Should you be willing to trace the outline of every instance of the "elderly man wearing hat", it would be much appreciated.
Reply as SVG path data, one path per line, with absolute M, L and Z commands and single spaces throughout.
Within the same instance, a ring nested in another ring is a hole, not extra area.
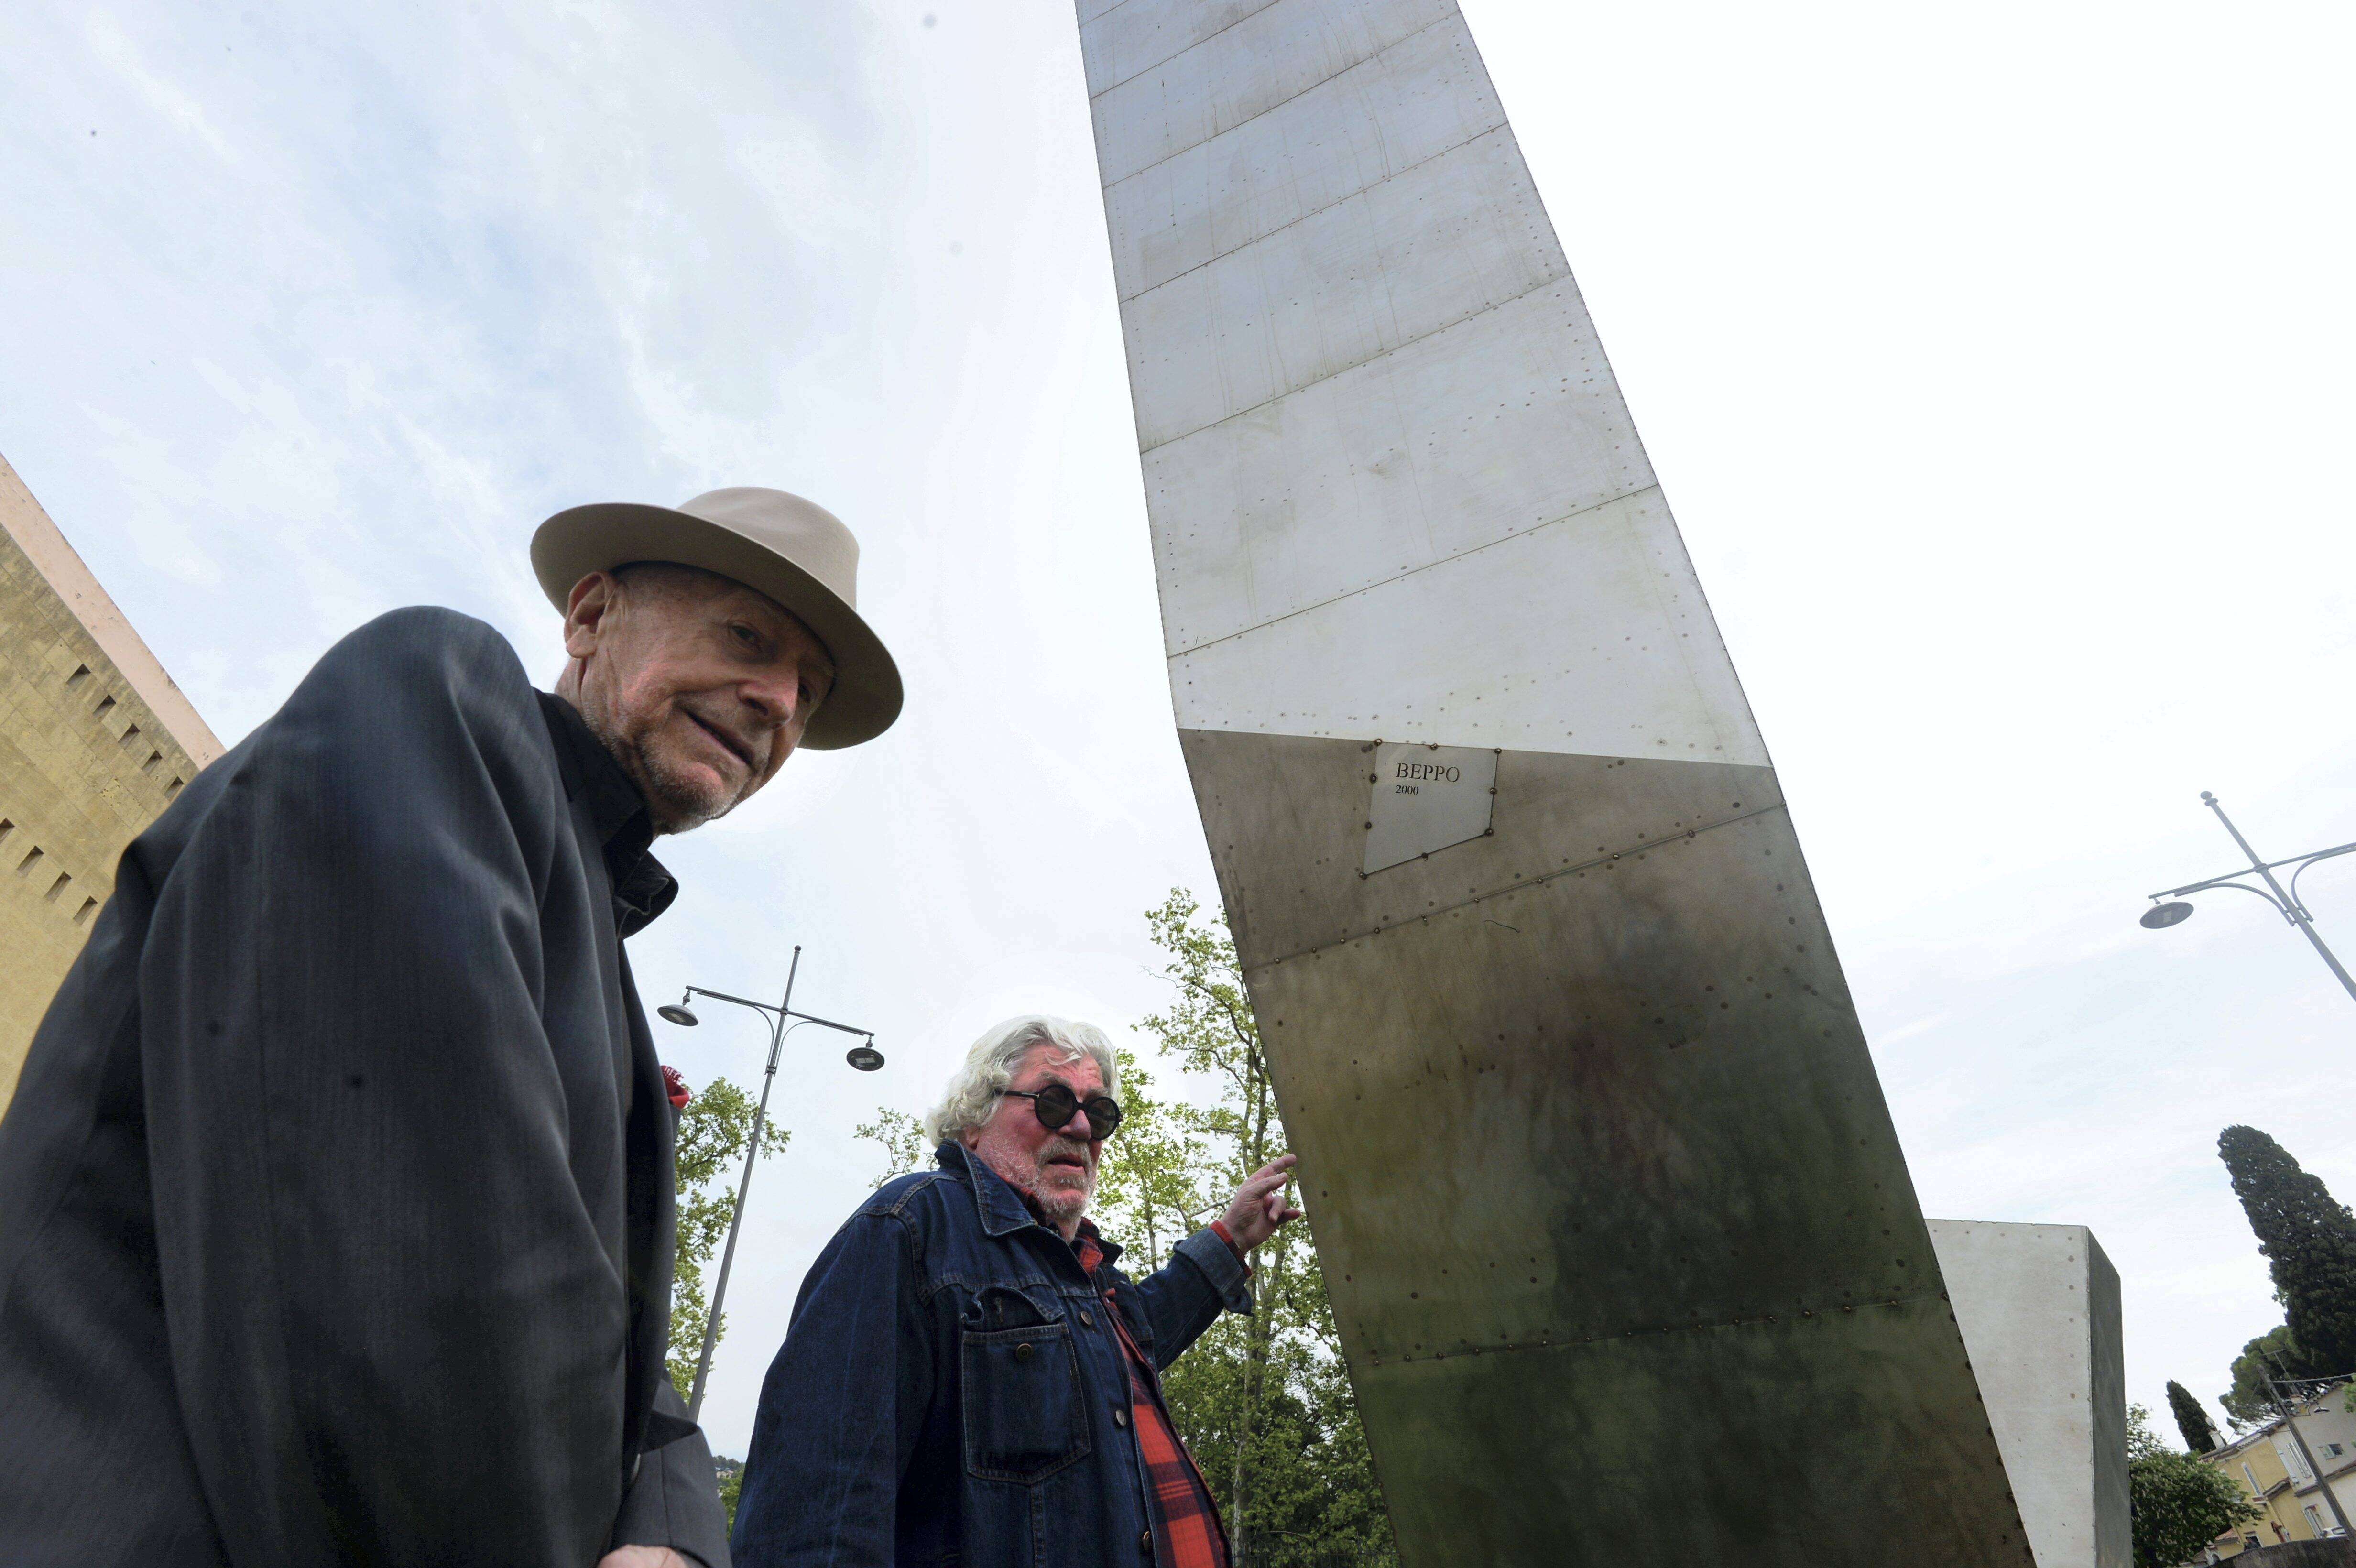
M 36 1035 L 0 1145 L 0 1562 L 183 1568 L 244 1563 L 498 1564 L 498 1568 L 723 1568 L 728 1557 L 709 1450 L 663 1376 L 673 1253 L 672 1110 L 622 947 L 676 892 L 649 844 L 725 814 L 768 782 L 798 746 L 848 747 L 882 732 L 902 700 L 894 664 L 854 608 L 855 541 L 832 515 L 781 491 L 716 490 L 677 507 L 593 505 L 550 518 L 531 547 L 538 580 L 562 614 L 566 663 L 554 695 L 535 692 L 513 650 L 488 625 L 442 609 L 390 613 L 332 648 L 277 713 L 195 780 L 122 858 L 114 894 Z

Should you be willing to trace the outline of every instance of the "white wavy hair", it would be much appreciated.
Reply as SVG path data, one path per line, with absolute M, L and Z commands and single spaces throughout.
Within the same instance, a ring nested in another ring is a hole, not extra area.
M 959 1139 L 964 1133 L 988 1123 L 1023 1058 L 1033 1047 L 1043 1044 L 1054 1048 L 1049 1060 L 1066 1063 L 1090 1058 L 1099 1066 L 1106 1093 L 1119 1096 L 1119 1068 L 1114 1048 L 1105 1032 L 1096 1026 L 1046 1015 L 1023 1015 L 993 1026 L 978 1039 L 946 1088 L 941 1104 L 927 1113 L 924 1125 L 932 1144 Z

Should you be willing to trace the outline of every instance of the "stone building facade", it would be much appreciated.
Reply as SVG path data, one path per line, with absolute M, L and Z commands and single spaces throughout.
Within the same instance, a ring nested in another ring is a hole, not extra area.
M 0 1107 L 12 1095 L 32 1032 L 112 890 L 116 862 L 127 844 L 158 815 L 197 770 L 220 754 L 220 744 L 4 459 L 0 459 Z

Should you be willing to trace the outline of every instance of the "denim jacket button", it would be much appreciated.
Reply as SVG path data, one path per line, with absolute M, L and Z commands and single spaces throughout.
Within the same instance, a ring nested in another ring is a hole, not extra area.
M 1139 1548 L 1141 1552 L 1151 1553 L 1152 1550 L 1152 1532 L 1150 1528 L 1141 1532 L 1139 1541 Z
M 1091 1313 L 1087 1309 L 1082 1309 L 1078 1315 L 1083 1327 L 1093 1328 L 1093 1318 Z
M 1117 1407 L 1113 1413 L 1113 1420 L 1116 1426 L 1121 1428 L 1125 1428 L 1129 1425 L 1130 1417 L 1129 1410 L 1125 1407 Z
M 1015 1352 L 1017 1360 L 1028 1362 L 1034 1356 L 1034 1349 L 1029 1342 L 1018 1344 Z

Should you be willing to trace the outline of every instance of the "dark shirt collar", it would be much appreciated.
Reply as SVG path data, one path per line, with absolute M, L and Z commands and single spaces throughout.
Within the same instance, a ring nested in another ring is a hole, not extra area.
M 601 844 L 611 880 L 617 934 L 626 939 L 666 911 L 677 895 L 678 883 L 649 850 L 653 835 L 650 817 L 637 789 L 569 700 L 541 691 L 538 694 L 554 746 L 568 799 L 586 801 L 592 824 Z

